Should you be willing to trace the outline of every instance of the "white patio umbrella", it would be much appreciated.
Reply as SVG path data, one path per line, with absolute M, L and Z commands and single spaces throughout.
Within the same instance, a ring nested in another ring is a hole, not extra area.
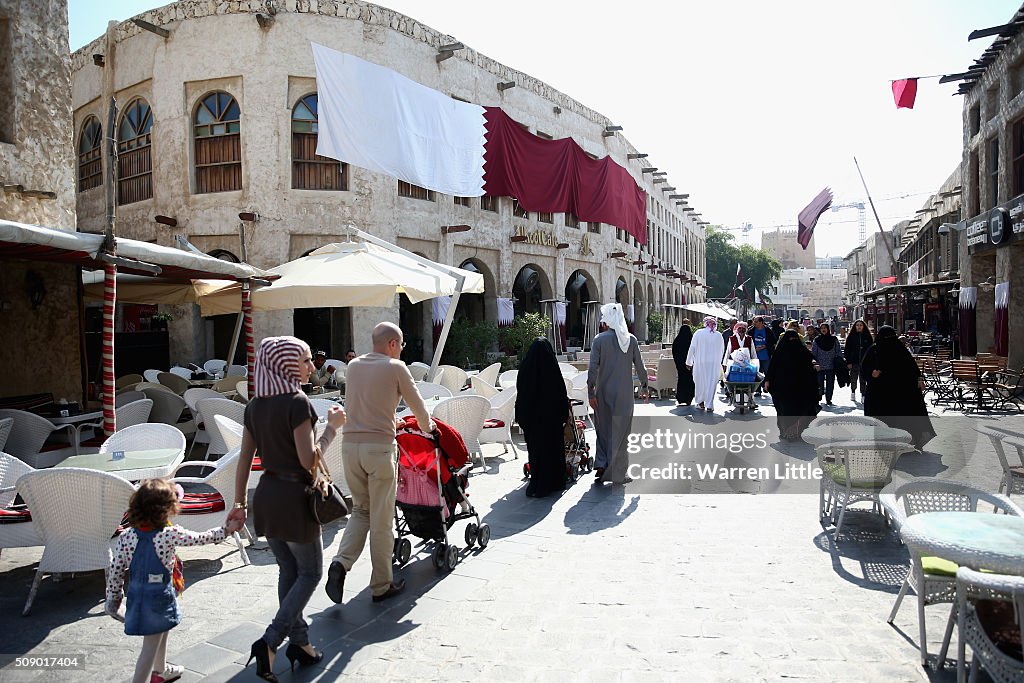
M 460 293 L 483 293 L 484 283 L 482 274 L 460 269 L 431 261 L 355 229 L 356 238 L 363 241 L 327 244 L 306 256 L 270 269 L 269 276 L 280 276 L 269 286 L 252 290 L 251 297 L 253 310 L 287 310 L 302 308 L 372 306 L 381 307 L 392 306 L 396 294 L 405 294 L 413 304 L 441 296 L 452 296 L 453 300 L 431 365 L 436 369 Z M 199 303 L 204 316 L 238 312 L 241 306 L 241 284 L 231 283 L 199 297 Z
M 712 316 L 724 320 L 728 320 L 736 317 L 736 311 L 715 302 L 699 302 L 697 303 L 678 305 L 674 304 L 666 305 L 674 308 L 678 308 L 708 316 Z

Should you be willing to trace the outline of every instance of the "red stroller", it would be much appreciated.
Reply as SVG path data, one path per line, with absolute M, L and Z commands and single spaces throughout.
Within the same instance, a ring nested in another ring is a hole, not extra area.
M 397 430 L 397 441 L 399 452 L 395 518 L 397 534 L 393 558 L 398 565 L 406 564 L 412 555 L 412 543 L 407 536 L 415 536 L 423 540 L 423 547 L 432 547 L 430 556 L 436 568 L 453 570 L 459 560 L 459 549 L 449 541 L 447 532 L 458 520 L 475 519 L 465 527 L 464 539 L 468 548 L 478 544 L 482 550 L 488 545 L 492 533 L 488 524 L 482 523 L 465 492 L 471 467 L 468 451 L 459 433 L 443 422 L 435 420 L 438 430 L 436 436 L 420 431 L 415 417 L 405 417 L 405 425 Z

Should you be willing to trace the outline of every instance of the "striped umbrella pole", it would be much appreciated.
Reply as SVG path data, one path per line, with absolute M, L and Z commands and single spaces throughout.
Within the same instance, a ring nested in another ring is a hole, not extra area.
M 104 431 L 108 435 L 116 432 L 115 397 L 114 353 L 114 324 L 116 297 L 116 279 L 117 267 L 112 264 L 105 264 L 102 345 L 102 386 L 103 398 L 102 402 Z
M 252 315 L 251 284 L 248 280 L 242 283 L 242 309 L 245 340 L 247 375 L 247 382 L 248 396 L 251 398 L 255 397 L 255 379 L 254 375 L 255 349 Z

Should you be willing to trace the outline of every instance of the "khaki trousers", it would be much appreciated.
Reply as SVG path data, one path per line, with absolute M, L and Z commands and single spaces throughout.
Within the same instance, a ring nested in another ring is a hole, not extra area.
M 346 479 L 352 494 L 353 511 L 346 525 L 336 558 L 349 572 L 363 550 L 368 534 L 370 541 L 371 574 L 370 585 L 372 595 L 381 595 L 389 589 L 393 578 L 392 561 L 394 544 L 393 525 L 397 474 L 396 470 L 397 444 L 352 443 L 345 439 L 342 444 L 342 454 Z

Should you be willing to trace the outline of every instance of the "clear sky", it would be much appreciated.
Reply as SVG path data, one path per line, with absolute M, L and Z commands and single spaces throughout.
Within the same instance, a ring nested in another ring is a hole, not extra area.
M 885 227 L 912 215 L 960 163 L 962 144 L 962 98 L 953 96 L 957 84 L 939 85 L 938 79 L 921 80 L 914 110 L 894 108 L 890 79 L 962 72 L 993 40 L 966 41 L 970 30 L 1005 23 L 1021 5 L 1015 0 L 862 0 L 851 4 L 816 0 L 699 2 L 674 0 L 625 3 L 605 0 L 524 0 L 496 3 L 473 0 L 384 0 L 378 3 L 403 13 L 507 65 L 542 80 L 624 126 L 623 134 L 659 168 L 709 222 L 734 227 L 750 222 L 757 228 L 795 224 L 797 213 L 826 185 L 833 189 L 837 204 L 867 200 L 852 160 L 856 154 Z M 70 41 L 73 51 L 100 35 L 109 19 L 123 20 L 164 3 L 144 0 L 69 0 Z M 824 214 L 816 233 L 818 255 L 845 255 L 857 242 L 857 211 L 850 209 Z M 869 210 L 869 229 L 877 229 Z

